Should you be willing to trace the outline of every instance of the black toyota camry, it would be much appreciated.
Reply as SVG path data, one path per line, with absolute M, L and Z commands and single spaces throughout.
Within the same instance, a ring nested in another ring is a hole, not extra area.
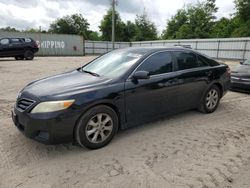
M 34 81 L 21 90 L 18 96 L 12 115 L 13 120 L 17 128 L 27 136 L 41 142 L 48 144 L 53 144 L 67 142 L 72 142 L 85 147 L 92 149 L 100 148 L 108 144 L 119 129 L 123 129 L 167 116 L 168 115 L 190 109 L 198 109 L 204 113 L 211 113 L 215 111 L 219 104 L 220 100 L 228 89 L 230 81 L 230 70 L 227 65 L 221 64 L 210 58 L 190 49 L 175 47 L 168 48 L 164 47 L 141 48 L 129 48 L 116 50 L 101 56 L 87 64 L 75 70 Z

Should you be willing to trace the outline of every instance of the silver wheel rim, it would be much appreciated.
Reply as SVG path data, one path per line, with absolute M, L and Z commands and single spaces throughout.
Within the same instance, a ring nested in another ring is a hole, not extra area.
M 99 113 L 95 115 L 88 121 L 85 131 L 85 132 L 87 139 L 92 143 L 101 143 L 105 141 L 110 135 L 113 129 L 113 123 L 112 118 L 107 114 L 103 113 Z
M 219 95 L 217 91 L 218 90 L 213 89 L 209 91 L 206 98 L 206 107 L 211 110 L 215 108 L 217 104 L 219 99 Z

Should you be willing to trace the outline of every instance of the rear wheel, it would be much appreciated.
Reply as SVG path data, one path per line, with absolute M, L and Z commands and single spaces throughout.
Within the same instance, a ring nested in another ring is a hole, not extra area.
M 86 112 L 80 119 L 76 126 L 75 131 L 75 138 L 77 142 L 80 146 L 89 148 L 90 149 L 97 149 L 106 146 L 112 139 L 116 133 L 118 129 L 118 119 L 117 115 L 114 110 L 107 106 L 101 105 L 102 106 L 98 106 L 94 107 Z
M 25 50 L 24 57 L 26 60 L 33 60 L 34 58 L 34 52 L 30 50 L 27 50 L 26 52 Z
M 204 113 L 210 113 L 214 112 L 217 108 L 219 104 L 220 100 L 220 92 L 219 88 L 215 85 L 213 85 L 213 86 L 208 89 L 210 90 L 208 90 L 203 98 L 201 103 L 200 106 L 199 110 Z

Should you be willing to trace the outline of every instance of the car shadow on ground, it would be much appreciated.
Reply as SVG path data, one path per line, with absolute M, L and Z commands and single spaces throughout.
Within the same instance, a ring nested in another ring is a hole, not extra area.
M 178 119 L 182 119 L 186 117 L 194 115 L 196 116 L 200 114 L 200 116 L 201 116 L 205 115 L 195 110 L 190 110 L 192 111 L 187 111 L 169 116 L 153 121 L 145 123 L 139 124 L 136 126 L 123 130 L 118 131 L 117 135 L 115 135 L 114 139 L 105 147 L 98 149 L 99 150 L 104 150 L 109 147 L 113 148 L 112 147 L 113 144 L 121 144 L 121 146 L 115 148 L 122 148 L 123 143 L 121 142 L 128 137 L 132 138 L 139 134 L 149 133 L 150 131 L 154 131 L 154 129 L 159 129 L 163 127 L 168 127 L 168 122 L 170 121 L 172 122 Z M 23 141 L 27 144 L 27 148 L 28 148 L 33 152 L 45 152 L 48 156 L 53 158 L 53 156 L 55 157 L 59 155 L 65 155 L 68 153 L 72 153 L 77 154 L 75 153 L 91 152 L 92 150 L 78 146 L 75 144 L 70 143 L 54 145 L 45 145 L 34 140 L 27 138 L 21 133 L 19 133 L 18 137 Z M 133 147 L 133 145 L 130 146 Z

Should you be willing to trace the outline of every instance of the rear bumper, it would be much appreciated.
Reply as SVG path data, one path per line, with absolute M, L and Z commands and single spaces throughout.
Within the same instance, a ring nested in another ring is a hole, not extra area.
M 15 107 L 12 113 L 12 118 L 15 125 L 26 137 L 30 138 L 45 144 L 56 144 L 65 143 L 73 141 L 73 132 L 75 123 L 77 119 L 78 118 L 69 113 L 65 114 L 47 113 L 46 115 L 42 114 L 32 114 L 18 111 Z
M 33 48 L 34 53 L 37 53 L 39 50 L 39 48 Z

